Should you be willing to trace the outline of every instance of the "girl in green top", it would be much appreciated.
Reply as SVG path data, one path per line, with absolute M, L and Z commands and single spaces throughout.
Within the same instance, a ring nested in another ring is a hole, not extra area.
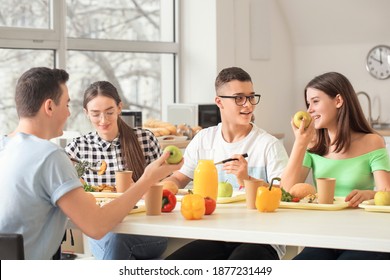
M 374 199 L 375 191 L 384 190 L 390 191 L 390 165 L 389 156 L 386 149 L 384 139 L 371 128 L 364 115 L 352 85 L 346 77 L 336 72 L 330 72 L 316 77 L 308 83 L 304 91 L 307 107 L 313 121 L 306 130 L 304 120 L 298 129 L 292 124 L 293 130 L 296 138 L 291 152 L 288 164 L 282 176 L 282 185 L 287 191 L 295 184 L 305 181 L 311 168 L 313 175 L 313 179 L 324 177 L 331 177 L 336 178 L 335 196 L 345 196 L 345 201 L 349 203 L 350 207 L 356 207 L 365 200 Z M 306 248 L 294 259 L 390 259 L 390 254 L 384 253 L 316 248 Z

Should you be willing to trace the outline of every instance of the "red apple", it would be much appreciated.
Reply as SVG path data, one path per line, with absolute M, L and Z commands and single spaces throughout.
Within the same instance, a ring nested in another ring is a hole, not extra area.
M 215 211 L 216 207 L 216 201 L 213 199 L 209 197 L 206 197 L 204 198 L 205 202 L 205 215 L 210 215 Z

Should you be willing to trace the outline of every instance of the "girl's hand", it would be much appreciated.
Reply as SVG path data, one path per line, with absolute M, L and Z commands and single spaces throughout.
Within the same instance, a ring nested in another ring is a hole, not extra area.
M 354 208 L 358 207 L 359 204 L 366 200 L 374 199 L 375 191 L 369 190 L 353 190 L 345 199 L 346 202 L 349 202 L 349 207 L 354 207 Z
M 300 127 L 298 129 L 294 124 L 293 119 L 291 120 L 291 124 L 295 137 L 295 141 L 302 145 L 306 147 L 310 146 L 309 145 L 313 140 L 315 136 L 315 133 L 314 120 L 312 120 L 309 126 L 305 129 L 305 120 L 302 120 Z

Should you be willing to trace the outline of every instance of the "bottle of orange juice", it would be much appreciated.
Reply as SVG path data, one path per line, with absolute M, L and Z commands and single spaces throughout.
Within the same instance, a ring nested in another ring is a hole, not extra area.
M 214 164 L 213 155 L 213 150 L 204 150 L 199 152 L 199 158 L 197 166 L 194 172 L 193 185 L 193 190 L 194 194 L 199 194 L 204 197 L 209 197 L 215 200 L 217 199 L 218 189 L 218 175 L 217 170 Z

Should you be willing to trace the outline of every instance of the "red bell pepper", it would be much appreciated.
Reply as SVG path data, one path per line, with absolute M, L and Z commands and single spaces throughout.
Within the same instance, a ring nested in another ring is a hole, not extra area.
M 175 208 L 177 200 L 175 195 L 169 190 L 167 189 L 163 189 L 162 204 L 162 212 L 170 212 Z

